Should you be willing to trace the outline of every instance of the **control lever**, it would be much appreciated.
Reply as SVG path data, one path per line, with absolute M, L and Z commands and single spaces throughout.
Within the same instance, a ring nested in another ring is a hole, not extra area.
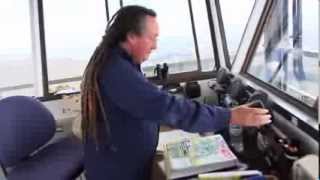
M 280 179 L 288 179 L 288 175 L 292 166 L 292 163 L 301 156 L 300 147 L 300 142 L 297 140 L 287 136 L 284 132 L 275 125 L 276 121 L 274 120 L 275 116 L 271 113 L 274 113 L 269 109 L 272 116 L 272 123 L 264 125 L 256 130 L 258 131 L 256 140 L 258 151 L 262 153 L 263 156 L 269 170 L 273 170 L 276 169 L 279 173 Z M 259 99 L 255 99 L 247 106 L 251 107 L 262 108 L 266 108 L 264 102 L 267 103 L 267 102 Z M 255 157 L 262 157 L 260 156 L 258 152 Z
M 255 100 L 251 102 L 247 105 L 250 107 L 257 108 L 265 108 L 265 106 L 261 100 Z
M 299 149 L 299 142 L 296 141 L 296 140 L 288 138 L 281 130 L 274 125 L 275 124 L 269 123 L 271 124 L 267 124 L 261 127 L 259 130 L 261 133 L 262 134 L 267 135 L 273 133 L 274 133 L 274 140 L 280 144 L 287 153 L 292 154 L 297 154 Z M 249 104 L 249 107 L 264 108 L 266 108 L 265 107 L 262 101 L 258 100 L 255 100 Z M 272 113 L 271 110 L 270 113 Z
M 281 139 L 286 140 L 288 139 L 286 135 L 279 130 L 273 123 L 273 119 L 272 122 L 268 124 L 264 125 L 261 127 L 259 129 L 260 132 L 265 135 L 270 134 L 270 132 L 273 132 L 277 137 L 277 138 Z M 253 100 L 249 105 L 249 107 L 262 108 L 266 108 L 262 101 L 260 100 Z M 270 117 L 273 118 L 272 112 L 269 110 L 272 116 Z
M 264 104 L 261 100 L 255 100 L 251 102 L 250 102 L 248 106 L 254 108 L 262 108 L 266 109 L 265 105 Z M 261 127 L 266 127 L 270 128 L 275 125 L 272 124 L 273 120 L 271 123 L 264 125 Z M 272 113 L 269 109 L 269 113 L 271 113 L 271 115 L 273 114 Z M 274 117 L 272 116 L 271 116 L 271 118 Z

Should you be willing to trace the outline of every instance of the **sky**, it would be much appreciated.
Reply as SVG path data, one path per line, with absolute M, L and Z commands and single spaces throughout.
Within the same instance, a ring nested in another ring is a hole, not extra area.
M 87 62 L 98 44 L 101 40 L 104 33 L 107 22 L 105 4 L 105 0 L 43 0 L 45 28 L 45 34 L 47 55 L 49 63 L 55 61 L 60 61 L 70 60 Z M 160 25 L 160 34 L 158 44 L 158 49 L 151 55 L 150 60 L 145 62 L 153 65 L 164 60 L 172 62 L 189 60 L 191 59 L 195 61 L 195 52 L 188 6 L 186 0 L 123 0 L 125 5 L 134 4 L 144 5 L 155 10 L 158 14 L 157 18 Z M 31 59 L 31 20 L 30 7 L 29 3 L 37 0 L 0 0 L 0 67 L 2 62 L 6 62 L 14 60 L 26 61 Z M 220 3 L 229 52 L 234 53 L 237 49 L 247 21 L 250 15 L 255 0 L 221 0 Z M 307 1 L 302 1 L 303 48 L 314 52 L 319 50 L 319 0 L 309 0 Z M 200 58 L 205 59 L 213 58 L 213 53 L 205 4 L 205 0 L 191 0 L 193 6 L 193 10 L 199 46 Z M 110 16 L 119 8 L 119 0 L 109 0 Z M 49 67 L 49 78 L 52 78 L 59 73 L 54 67 Z M 80 68 L 75 72 L 70 72 L 68 76 L 79 76 L 84 69 Z M 24 63 L 20 63 L 19 67 L 26 70 Z M 18 72 L 18 65 L 14 67 Z M 20 76 L 15 78 L 20 79 Z M 31 74 L 27 72 L 24 74 Z
M 47 51 L 48 56 L 53 57 L 69 56 L 75 59 L 87 58 L 93 51 L 101 39 L 104 32 L 107 20 L 103 0 L 43 0 L 44 9 Z M 142 4 L 148 7 L 155 9 L 158 14 L 158 19 L 160 26 L 160 47 L 174 44 L 177 50 L 181 50 L 193 48 L 193 44 L 191 27 L 188 8 L 186 0 L 124 0 L 124 4 Z M 0 40 L 0 55 L 22 53 L 20 54 L 30 53 L 31 42 L 30 17 L 29 0 L 0 0 Z M 229 0 L 221 0 L 221 5 L 228 45 L 232 49 L 236 49 L 244 29 L 246 21 L 250 13 L 254 0 L 243 0 L 239 1 Z M 318 36 L 317 32 L 319 27 L 318 6 L 314 6 L 314 3 L 303 1 L 303 25 L 304 47 L 317 50 L 318 44 L 310 35 L 314 35 Z M 196 23 L 199 39 L 202 44 L 209 44 L 210 40 L 207 28 L 207 18 L 198 18 L 205 14 L 200 14 L 204 8 L 204 0 L 192 0 L 193 6 L 196 7 L 195 14 Z M 111 13 L 115 12 L 115 9 L 119 8 L 118 0 L 110 0 L 110 9 Z M 205 56 L 212 56 L 210 53 Z M 313 1 L 317 3 L 317 0 L 311 0 Z M 213 48 L 208 46 L 206 48 Z M 166 50 L 169 48 L 162 48 Z

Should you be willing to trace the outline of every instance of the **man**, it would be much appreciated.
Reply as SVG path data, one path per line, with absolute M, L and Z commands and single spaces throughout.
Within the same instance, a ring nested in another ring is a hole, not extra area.
M 112 19 L 108 26 L 102 41 L 94 53 L 86 69 L 82 86 L 82 126 L 85 150 L 85 164 L 86 176 L 88 180 L 98 180 L 102 179 L 113 180 L 138 180 L 149 179 L 151 165 L 158 141 L 159 125 L 163 124 L 193 132 L 201 132 L 216 131 L 226 128 L 230 123 L 251 126 L 259 126 L 270 122 L 270 117 L 265 109 L 257 109 L 241 106 L 231 110 L 220 107 L 212 107 L 185 99 L 178 99 L 174 96 L 161 91 L 144 77 L 140 69 L 140 64 L 147 59 L 151 52 L 156 46 L 159 29 L 155 12 L 140 6 L 128 6 L 119 10 Z

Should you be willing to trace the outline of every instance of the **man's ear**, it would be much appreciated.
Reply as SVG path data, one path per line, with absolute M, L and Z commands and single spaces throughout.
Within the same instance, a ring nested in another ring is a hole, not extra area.
M 137 35 L 131 32 L 130 31 L 127 35 L 127 42 L 131 44 L 135 44 L 137 37 Z

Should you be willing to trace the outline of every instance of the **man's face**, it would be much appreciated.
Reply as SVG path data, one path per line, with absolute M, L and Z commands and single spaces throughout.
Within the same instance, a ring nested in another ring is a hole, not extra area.
M 148 58 L 153 49 L 156 49 L 157 45 L 157 39 L 159 32 L 159 27 L 156 18 L 151 16 L 147 16 L 145 20 L 145 28 L 141 35 L 135 35 L 132 40 L 131 48 L 132 48 L 131 54 L 135 62 L 135 63 L 140 64 Z

